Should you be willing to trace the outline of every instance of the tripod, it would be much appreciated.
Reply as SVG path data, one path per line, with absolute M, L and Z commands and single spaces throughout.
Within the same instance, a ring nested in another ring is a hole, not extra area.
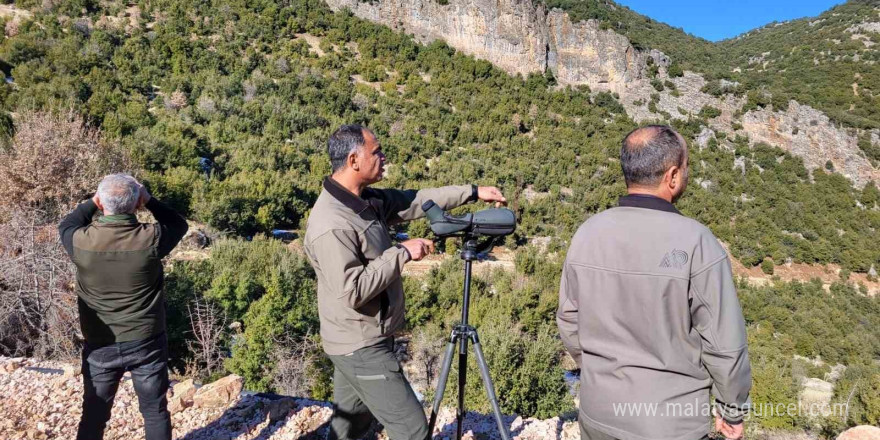
M 476 237 L 466 236 L 463 238 L 464 248 L 460 256 L 465 262 L 464 296 L 461 322 L 454 327 L 448 344 L 446 348 L 429 424 L 428 440 L 431 440 L 439 409 L 445 390 L 453 359 L 456 343 L 459 347 L 458 382 L 457 434 L 456 440 L 461 439 L 463 431 L 463 423 L 465 415 L 465 404 L 464 400 L 467 368 L 468 342 L 470 341 L 473 345 L 484 386 L 503 440 L 510 440 L 510 436 L 505 428 L 488 367 L 486 363 L 476 329 L 468 324 L 468 319 L 472 265 L 479 253 L 488 249 L 492 246 L 494 239 L 490 239 L 478 244 Z

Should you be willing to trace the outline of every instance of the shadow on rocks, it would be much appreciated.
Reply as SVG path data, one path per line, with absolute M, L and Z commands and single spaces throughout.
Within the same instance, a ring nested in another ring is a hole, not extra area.
M 333 409 L 328 403 L 290 397 L 267 393 L 259 393 L 252 395 L 245 395 L 219 417 L 206 425 L 189 432 L 177 440 L 214 440 L 233 439 L 266 423 L 267 417 L 269 421 L 253 439 L 258 440 L 268 440 L 276 433 L 283 429 L 287 431 L 286 435 L 293 434 L 299 440 L 314 440 L 323 439 L 329 426 L 329 419 L 327 409 Z

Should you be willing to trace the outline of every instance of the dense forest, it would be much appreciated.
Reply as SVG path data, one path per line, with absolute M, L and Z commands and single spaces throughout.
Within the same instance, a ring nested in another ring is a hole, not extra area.
M 15 159 L 27 147 L 22 115 L 74 113 L 118 151 L 130 156 L 130 165 L 154 195 L 226 237 L 212 243 L 210 258 L 172 260 L 168 266 L 169 336 L 176 369 L 189 366 L 205 377 L 231 372 L 243 375 L 250 390 L 297 391 L 320 399 L 330 396 L 328 366 L 316 347 L 317 316 L 313 272 L 302 256 L 281 242 L 265 237 L 274 229 L 300 229 L 330 167 L 324 147 L 328 134 L 342 123 L 362 122 L 376 132 L 389 160 L 387 187 L 422 187 L 458 182 L 501 186 L 520 220 L 518 232 L 504 243 L 516 251 L 516 272 L 498 271 L 475 279 L 473 308 L 505 412 L 551 418 L 574 408 L 559 362 L 564 358 L 555 329 L 556 288 L 568 238 L 585 218 L 613 205 L 625 191 L 617 157 L 621 138 L 636 126 L 612 93 L 593 93 L 587 88 L 558 88 L 552 76 L 511 77 L 484 61 L 461 55 L 440 41 L 423 46 L 407 36 L 330 9 L 318 0 L 267 1 L 141 1 L 136 4 L 80 0 L 46 5 L 31 0 L 16 5 L 34 10 L 34 18 L 8 24 L 0 52 L 8 78 L 0 88 L 1 161 Z M 722 148 L 714 138 L 701 148 L 693 141 L 713 112 L 709 110 L 674 125 L 689 141 L 692 184 L 678 205 L 684 213 L 708 225 L 742 263 L 767 269 L 786 262 L 835 263 L 849 271 L 866 272 L 879 264 L 880 192 L 874 182 L 859 190 L 834 170 L 807 170 L 799 158 L 761 143 L 750 148 L 747 138 L 730 139 L 735 149 Z M 826 292 L 819 282 L 778 283 L 765 287 L 739 286 L 750 333 L 757 402 L 794 402 L 803 377 L 821 377 L 823 367 L 802 366 L 793 354 L 848 365 L 835 399 L 854 398 L 847 420 L 832 417 L 820 423 L 829 435 L 851 424 L 876 423 L 880 417 L 880 302 L 842 280 Z M 414 341 L 442 341 L 459 308 L 461 273 L 457 259 L 451 259 L 425 276 L 405 279 L 414 361 L 435 358 L 440 348 Z M 192 307 L 208 307 L 238 326 L 221 331 L 222 363 L 203 356 L 192 338 Z M 0 207 L 0 225 L 13 219 L 12 210 L 39 207 L 46 225 L 56 220 L 62 206 L 9 187 L 0 188 Z M 280 371 L 292 351 L 305 358 L 301 383 L 279 383 Z M 815 428 L 813 420 L 763 415 L 757 424 L 766 428 Z M 646 34 L 639 42 L 663 49 L 688 70 L 699 63 L 696 48 L 691 61 Z M 474 370 L 467 392 L 470 408 L 488 410 Z M 0 166 L 0 175 L 25 184 L 34 178 L 26 168 Z M 413 236 L 428 235 L 422 220 L 403 230 Z M 540 251 L 527 243 L 535 237 L 551 237 L 548 247 Z M 83 199 L 94 187 L 75 187 L 67 198 Z M 868 120 L 878 120 L 875 107 L 856 105 Z M 776 86 L 734 78 L 754 90 Z M 695 44 L 709 56 L 715 56 L 711 45 Z M 0 275 L 0 290 L 12 289 Z
M 672 59 L 670 75 L 679 77 L 684 69 L 702 73 L 710 81 L 727 80 L 739 84 L 727 90 L 714 88 L 715 93 L 749 94 L 750 104 L 767 100 L 776 108 L 786 109 L 791 99 L 821 110 L 834 120 L 850 127 L 867 129 L 880 127 L 880 53 L 874 45 L 880 43 L 880 34 L 863 26 L 877 20 L 877 2 L 870 0 L 852 0 L 834 7 L 818 16 L 781 23 L 774 22 L 734 38 L 713 43 L 637 13 L 626 7 L 607 0 L 546 0 L 545 5 L 567 10 L 575 21 L 592 19 L 599 20 L 603 27 L 626 35 L 635 47 L 660 49 Z M 859 86 L 854 92 L 853 82 Z

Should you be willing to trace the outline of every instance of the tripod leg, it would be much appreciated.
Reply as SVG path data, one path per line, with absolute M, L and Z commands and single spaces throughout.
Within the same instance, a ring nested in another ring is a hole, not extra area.
M 453 338 L 448 344 L 444 356 L 440 375 L 438 379 L 436 392 L 434 398 L 431 416 L 429 421 L 428 438 L 427 440 L 431 440 L 433 431 L 445 390 L 454 354 L 455 344 L 455 335 Z
M 459 354 L 458 383 L 458 398 L 457 421 L 457 435 L 456 440 L 461 440 L 463 433 L 463 424 L 465 416 L 465 391 L 467 368 L 466 338 L 462 338 L 462 349 Z
M 485 387 L 486 387 L 487 395 L 493 410 L 498 428 L 503 440 L 511 440 L 503 421 L 501 412 L 497 400 L 494 388 L 490 375 L 489 370 L 482 351 L 481 344 L 475 339 L 474 344 L 473 344 L 478 364 Z

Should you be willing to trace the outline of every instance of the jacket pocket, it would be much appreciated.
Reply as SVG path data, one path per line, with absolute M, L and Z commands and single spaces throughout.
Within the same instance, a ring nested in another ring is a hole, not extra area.
M 377 374 L 373 375 L 356 375 L 356 378 L 361 381 L 384 381 L 388 380 L 388 377 L 384 374 Z

